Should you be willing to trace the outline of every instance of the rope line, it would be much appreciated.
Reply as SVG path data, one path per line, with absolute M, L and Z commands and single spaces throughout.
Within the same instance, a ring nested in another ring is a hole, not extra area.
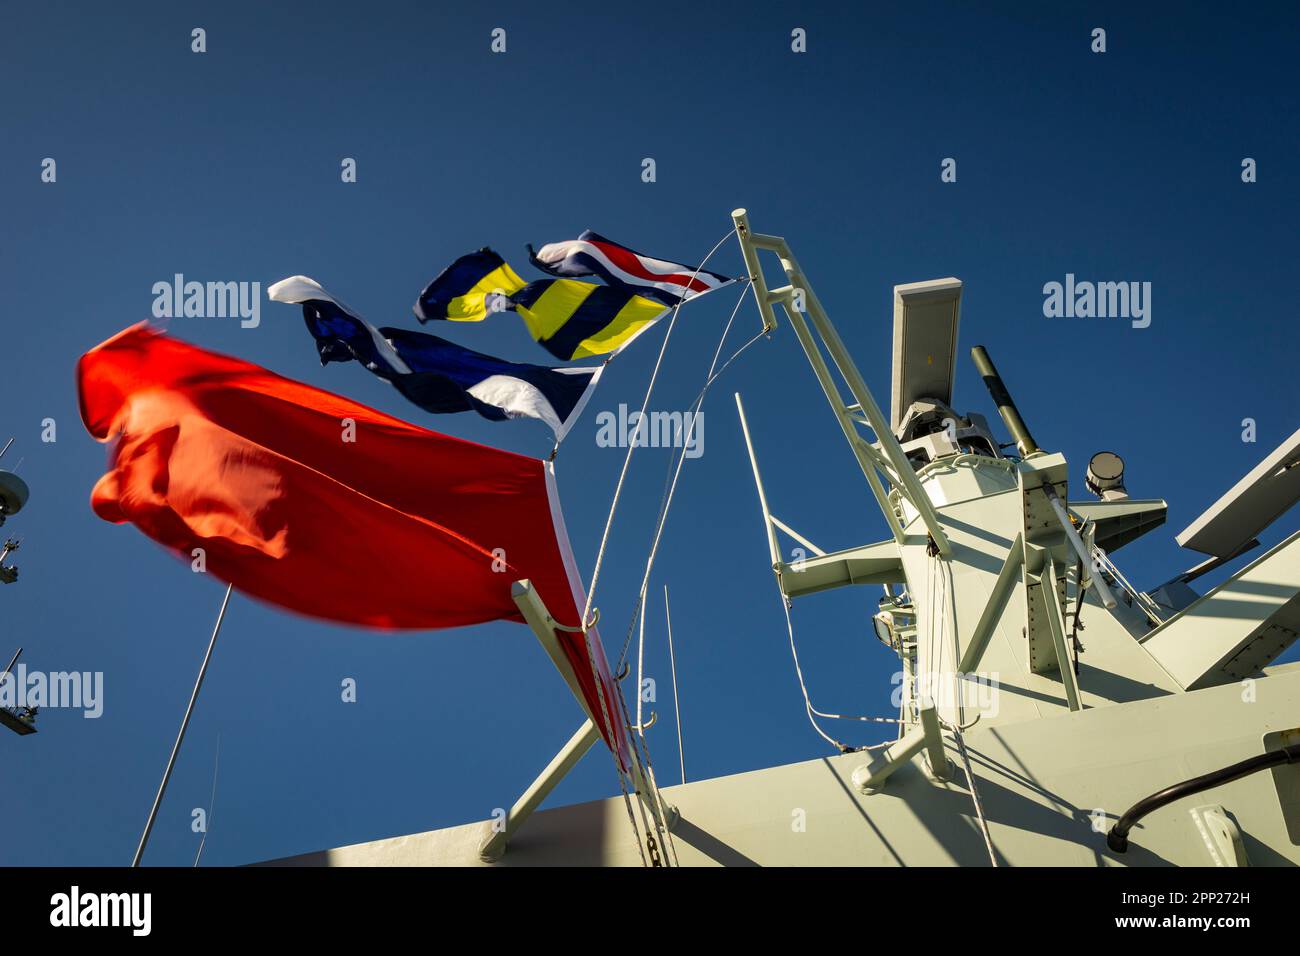
M 620 666 L 626 658 L 637 619 L 647 594 L 650 577 L 680 474 L 684 465 L 686 448 L 694 431 L 708 389 L 737 357 L 766 334 L 766 330 L 762 330 L 743 345 L 719 367 L 717 363 L 728 334 L 745 296 L 743 287 L 720 338 L 703 386 L 691 405 L 689 425 L 684 429 L 685 434 L 681 448 L 669 462 L 665 477 L 664 492 L 659 506 L 655 531 L 648 556 L 647 563 L 619 660 Z M 743 283 L 751 281 L 746 278 Z
M 645 604 L 641 601 L 640 606 L 639 624 L 640 632 L 637 666 L 636 697 L 636 726 L 640 734 L 644 737 L 644 732 L 642 712 L 643 694 L 643 675 L 645 636 Z
M 669 825 L 668 812 L 668 806 L 663 798 L 652 768 L 649 764 L 648 746 L 646 750 L 647 760 L 647 774 L 652 792 L 656 800 L 663 823 L 661 827 L 674 867 L 680 867 L 680 863 L 675 846 L 675 841 Z
M 600 543 L 580 623 L 603 718 L 613 737 L 614 731 L 604 686 L 597 668 L 590 630 L 594 623 L 591 614 L 597 586 L 614 518 L 636 444 L 632 442 L 629 446 L 615 490 Z M 617 753 L 617 737 L 613 738 L 616 745 L 614 764 L 627 811 L 643 866 L 649 865 L 636 824 L 625 776 L 632 768 L 623 768 L 621 755 Z M 640 421 L 644 418 L 672 333 L 685 298 L 674 307 L 642 404 Z M 717 242 L 692 275 L 692 281 L 727 239 L 736 234 L 735 225 Z M 629 724 L 626 703 L 620 687 L 615 686 L 621 704 L 625 726 Z M 645 827 L 648 844 L 650 831 L 648 823 Z M 643 824 L 645 808 L 641 805 Z M 636 759 L 634 754 L 629 754 L 631 759 Z
M 997 868 L 999 865 L 982 805 L 971 764 L 960 728 L 943 720 L 943 725 L 951 732 L 960 754 L 974 806 L 978 823 L 982 834 L 992 867 Z
M 204 830 L 196 854 L 193 867 L 198 868 L 206 842 L 206 837 L 210 829 L 214 814 L 215 800 L 219 767 L 220 737 L 218 733 L 214 761 L 214 771 L 211 795 L 208 809 L 204 823 Z
M 817 722 L 814 715 L 829 719 L 853 719 L 885 723 L 896 723 L 895 718 L 847 717 L 843 718 L 839 715 L 822 713 L 812 706 L 799 661 L 795 642 L 789 601 L 782 592 L 782 604 L 787 623 L 791 651 L 796 673 L 805 704 L 809 720 L 815 731 L 824 739 L 842 752 L 866 751 L 883 748 L 894 741 L 889 741 L 865 747 L 853 747 L 845 744 L 828 735 Z
M 584 627 L 591 611 L 612 525 L 633 454 L 637 446 L 635 442 L 630 442 L 616 487 L 596 558 L 583 615 Z M 674 307 L 642 404 L 638 425 L 643 420 L 676 322 L 682 306 L 686 300 L 682 298 Z M 692 276 L 693 281 L 712 256 L 727 240 L 737 233 L 734 225 L 714 246 L 697 268 Z
M 634 835 L 634 842 L 638 849 L 643 867 L 649 866 L 637 826 L 627 785 L 626 773 L 630 772 L 630 768 L 624 769 L 621 756 L 617 751 L 618 738 L 614 731 L 614 726 L 609 714 L 603 683 L 596 667 L 594 652 L 589 629 L 583 627 L 584 641 L 594 680 L 604 722 L 610 733 L 615 749 L 613 762 L 625 806 Z M 620 700 L 622 699 L 621 689 L 616 687 Z M 624 714 L 626 722 L 626 709 L 624 705 Z M 587 619 L 584 612 L 584 624 Z
M 664 584 L 665 609 L 671 672 L 674 696 L 674 704 L 677 732 L 681 778 L 681 783 L 685 785 L 684 748 L 677 678 L 675 666 L 675 656 L 667 585 Z
M 957 718 L 955 723 L 940 718 L 941 725 L 949 731 L 960 755 L 978 823 L 989 856 L 991 867 L 999 866 L 962 731 L 978 722 L 980 714 L 968 724 L 963 724 L 965 711 L 964 702 L 965 694 L 955 670 L 957 657 L 955 656 L 951 678 Z M 927 567 L 927 576 L 933 583 L 933 598 L 930 607 L 936 612 L 931 615 L 931 638 L 932 660 L 941 661 L 943 639 L 948 630 L 948 606 L 951 594 L 951 568 L 948 562 L 936 555 Z M 960 655 L 960 650 L 954 630 L 954 655 Z M 937 577 L 931 573 L 937 567 Z
M 645 779 L 649 792 L 646 797 L 653 797 L 659 808 L 659 814 L 654 814 L 656 829 L 659 833 L 664 844 L 670 849 L 674 862 L 676 866 L 676 854 L 675 845 L 671 833 L 667 827 L 667 816 L 662 797 L 655 782 L 647 743 L 642 732 L 632 737 L 632 744 L 635 752 L 632 759 L 640 759 L 640 755 L 644 754 Z M 618 690 L 618 698 L 622 709 L 624 720 L 630 724 L 630 717 L 625 697 L 620 686 Z M 646 817 L 644 801 L 638 800 L 644 826 L 648 835 L 651 827 Z M 657 861 L 651 865 L 660 866 Z

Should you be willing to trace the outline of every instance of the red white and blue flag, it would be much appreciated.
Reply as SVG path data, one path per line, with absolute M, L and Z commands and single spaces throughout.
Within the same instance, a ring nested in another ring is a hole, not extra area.
M 692 266 L 644 255 L 587 230 L 578 239 L 547 244 L 535 252 L 529 245 L 530 262 L 542 271 L 561 278 L 597 276 L 612 286 L 624 288 L 670 307 L 734 282 L 731 278 Z

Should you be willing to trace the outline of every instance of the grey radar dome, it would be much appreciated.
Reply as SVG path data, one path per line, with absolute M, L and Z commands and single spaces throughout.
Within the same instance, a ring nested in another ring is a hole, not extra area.
M 15 514 L 23 508 L 29 499 L 29 489 L 25 481 L 12 472 L 0 470 L 0 515 L 10 515 Z

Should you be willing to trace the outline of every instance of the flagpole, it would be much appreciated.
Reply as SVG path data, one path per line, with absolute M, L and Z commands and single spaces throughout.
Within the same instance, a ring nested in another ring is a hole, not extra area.
M 162 801 L 198 697 L 229 602 L 233 586 L 228 584 L 192 693 L 141 838 L 131 866 L 138 867 L 150 836 L 159 809 Z

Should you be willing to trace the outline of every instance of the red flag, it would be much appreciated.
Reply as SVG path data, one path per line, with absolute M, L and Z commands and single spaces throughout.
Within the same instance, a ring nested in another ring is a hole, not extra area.
M 523 621 L 510 595 L 513 581 L 529 578 L 557 622 L 577 627 L 585 599 L 573 561 L 549 464 L 420 428 L 353 401 L 288 379 L 241 360 L 211 353 L 137 324 L 87 352 L 77 364 L 82 421 L 97 440 L 115 439 L 107 471 L 92 491 L 91 508 L 106 521 L 131 523 L 190 562 L 200 547 L 208 572 L 255 597 L 309 616 L 365 627 L 411 629 L 454 627 L 499 619 Z M 604 720 L 583 635 L 562 631 L 557 635 L 608 743 L 612 739 Z M 597 633 L 591 631 L 593 651 L 621 749 L 625 740 L 613 684 Z

